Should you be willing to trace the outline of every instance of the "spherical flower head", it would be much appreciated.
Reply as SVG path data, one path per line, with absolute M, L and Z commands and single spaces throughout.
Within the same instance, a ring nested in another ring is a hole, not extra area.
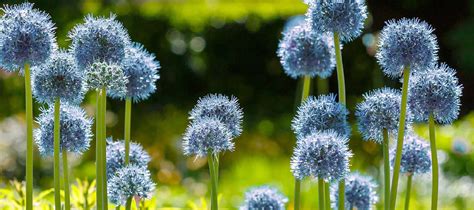
M 362 135 L 365 140 L 373 140 L 381 144 L 383 140 L 383 129 L 387 130 L 389 134 L 395 134 L 398 130 L 401 107 L 400 109 L 401 101 L 401 91 L 390 88 L 382 88 L 370 92 L 364 95 L 364 101 L 358 104 L 355 113 L 358 123 L 358 127 Z M 411 122 L 412 116 L 410 110 L 407 110 L 406 118 L 407 122 Z
M 33 3 L 24 3 L 18 5 L 10 6 L 6 5 L 2 8 L 3 16 L 0 20 L 0 62 L 2 67 L 7 70 L 12 71 L 20 69 L 21 73 L 25 64 L 28 63 L 33 66 L 43 64 L 57 48 L 54 31 L 55 29 L 50 17 L 47 13 L 33 8 Z
M 307 13 L 307 17 L 311 21 L 313 29 L 320 32 L 334 32 L 339 34 L 342 41 L 349 41 L 358 37 L 361 33 L 364 26 L 364 22 L 367 17 L 367 9 L 364 1 L 358 0 L 319 0 L 310 2 L 310 6 Z
M 283 27 L 283 33 L 287 32 L 288 31 L 297 26 L 301 26 L 307 23 L 306 18 L 304 15 L 297 15 L 289 18 L 286 22 Z
M 431 155 L 429 145 L 422 139 L 415 134 L 409 133 L 405 135 L 402 153 L 400 168 L 400 173 L 411 174 L 421 174 L 428 173 L 431 168 Z M 393 150 L 390 152 L 391 156 L 391 165 L 393 166 L 395 159 L 396 150 Z
M 37 100 L 43 103 L 53 103 L 56 98 L 60 98 L 61 101 L 76 104 L 80 103 L 82 101 L 85 91 L 83 79 L 83 73 L 78 69 L 72 56 L 68 53 L 60 51 L 53 54 L 49 60 L 43 65 L 33 67 L 32 71 L 33 73 L 32 78 L 33 94 Z
M 111 202 L 116 205 L 125 205 L 128 198 L 132 197 L 136 199 L 150 199 L 155 189 L 155 185 L 152 180 L 149 171 L 144 167 L 139 166 L 131 164 L 123 168 L 118 171 L 107 183 L 107 190 L 108 196 Z
M 244 204 L 240 208 L 240 210 L 285 210 L 285 205 L 289 200 L 276 189 L 271 187 L 265 186 L 261 186 L 259 187 L 255 187 L 246 192 L 245 196 L 245 200 Z
M 125 166 L 125 144 L 123 140 L 118 141 L 114 141 L 110 137 L 107 141 L 107 146 L 106 148 L 107 152 L 106 156 L 107 168 L 107 177 L 110 179 L 119 170 Z M 143 148 L 140 144 L 132 142 L 130 144 L 129 159 L 129 163 L 146 168 L 151 159 L 149 155 Z
M 398 78 L 402 75 L 404 67 L 409 67 L 411 71 L 424 71 L 431 68 L 434 65 L 438 58 L 437 54 L 438 46 L 435 35 L 433 33 L 434 29 L 427 23 L 418 19 L 409 19 L 403 18 L 397 21 L 393 20 L 388 21 L 381 32 L 376 57 L 378 62 L 382 68 L 384 73 L 390 77 Z
M 292 129 L 298 138 L 302 138 L 307 135 L 310 135 L 314 131 L 333 130 L 344 136 L 350 136 L 350 128 L 347 120 L 349 112 L 345 106 L 337 102 L 334 94 L 330 94 L 328 95 L 322 95 L 318 97 L 310 97 L 299 107 L 296 115 L 292 122 Z
M 121 98 L 119 99 L 130 98 L 136 102 L 147 99 L 156 89 L 155 82 L 159 79 L 158 70 L 160 66 L 154 55 L 146 51 L 141 44 L 135 43 L 126 48 L 125 53 L 125 57 L 122 63 L 122 68 L 125 75 L 128 79 L 126 96 L 121 93 L 116 93 L 112 91 L 110 95 L 115 98 Z
M 378 200 L 377 194 L 376 192 L 377 188 L 377 184 L 373 181 L 371 177 L 363 176 L 356 173 L 352 173 L 345 178 L 345 209 L 352 207 L 359 210 L 371 210 Z M 333 208 L 337 209 L 339 197 L 338 194 L 338 183 L 334 183 L 332 189 L 331 194 L 333 198 L 332 201 Z
M 128 79 L 120 66 L 114 64 L 110 64 L 103 62 L 93 63 L 86 71 L 85 80 L 88 89 L 100 89 L 105 87 L 109 91 L 115 93 L 112 95 L 116 96 L 120 94 L 125 95 L 127 91 L 127 87 Z
M 233 151 L 234 147 L 234 143 L 232 141 L 232 134 L 222 121 L 222 120 L 215 118 L 208 117 L 195 120 L 189 125 L 185 132 L 183 139 L 183 149 L 185 155 L 195 155 L 199 157 L 203 157 L 209 154 L 216 154 L 227 151 Z
M 243 114 L 242 110 L 239 105 L 237 98 L 233 96 L 229 97 L 219 94 L 209 94 L 199 99 L 197 103 L 190 113 L 190 120 L 198 120 L 202 118 L 208 118 L 208 117 L 220 119 L 222 122 L 228 129 L 233 137 L 239 136 L 242 131 L 241 123 L 242 123 Z
M 296 78 L 302 76 L 312 76 L 310 77 L 318 76 L 325 79 L 331 75 L 335 67 L 335 54 L 333 40 L 331 36 L 327 33 L 319 33 L 315 32 L 306 24 L 301 24 L 290 29 L 284 33 L 284 37 L 280 42 L 278 51 L 277 53 L 280 59 L 280 62 L 286 74 L 293 78 Z
M 88 116 L 87 118 L 85 111 L 81 107 L 65 104 L 61 104 L 60 109 L 60 150 L 66 149 L 66 151 L 81 154 L 86 151 L 89 147 L 92 136 L 91 127 L 93 122 Z M 54 106 L 51 106 L 47 109 L 43 109 L 37 120 L 40 127 L 35 130 L 35 140 L 42 155 L 47 156 L 53 155 L 54 151 Z
M 125 49 L 130 43 L 130 39 L 128 33 L 121 23 L 116 20 L 116 16 L 112 14 L 109 18 L 103 17 L 94 17 L 91 15 L 86 16 L 83 24 L 80 24 L 76 26 L 69 32 L 68 37 L 72 40 L 72 44 L 70 50 L 74 56 L 79 67 L 83 69 L 96 62 L 121 63 L 125 56 Z
M 448 124 L 457 119 L 459 114 L 460 106 L 460 98 L 462 94 L 462 87 L 459 83 L 458 79 L 455 75 L 455 70 L 449 67 L 445 64 L 441 64 L 428 71 L 415 73 L 410 80 L 408 102 L 409 106 L 414 114 L 415 119 L 418 121 L 427 121 L 431 113 L 433 113 L 434 119 L 439 123 L 444 124 Z
M 349 159 L 352 155 L 346 143 L 347 143 L 348 139 L 332 130 L 327 131 L 316 132 L 297 141 L 297 143 L 291 159 L 291 170 L 294 176 L 299 180 L 311 176 L 315 178 L 321 178 L 327 181 L 341 180 L 349 171 Z

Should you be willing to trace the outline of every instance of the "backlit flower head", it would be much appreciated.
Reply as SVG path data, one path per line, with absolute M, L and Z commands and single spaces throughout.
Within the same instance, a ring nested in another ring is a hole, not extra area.
M 306 24 L 301 24 L 290 29 L 284 32 L 283 38 L 280 42 L 277 53 L 280 59 L 280 62 L 286 74 L 293 78 L 296 78 L 302 76 L 312 76 L 310 77 L 318 76 L 325 79 L 331 75 L 335 67 L 335 54 L 333 40 L 331 36 L 327 33 L 319 33 L 314 31 Z
M 108 196 L 111 202 L 116 205 L 125 205 L 128 198 L 143 199 L 150 199 L 154 193 L 155 187 L 155 183 L 152 181 L 150 172 L 144 167 L 131 164 L 121 169 L 113 176 L 108 180 L 107 185 Z
M 248 190 L 245 194 L 245 200 L 244 204 L 240 208 L 240 210 L 285 210 L 285 205 L 289 200 L 276 189 L 268 186 L 261 186 L 259 187 L 255 187 Z
M 78 69 L 72 56 L 68 53 L 60 51 L 53 54 L 49 60 L 43 65 L 33 67 L 32 71 L 33 73 L 32 78 L 33 94 L 38 101 L 45 103 L 53 103 L 56 98 L 60 98 L 62 102 L 74 103 L 76 104 L 82 101 L 85 91 L 83 79 L 83 73 Z
M 221 120 L 217 118 L 206 117 L 204 118 L 196 119 L 189 125 L 185 132 L 183 139 L 183 149 L 185 155 L 195 155 L 199 157 L 203 157 L 208 155 L 208 153 L 216 154 L 227 151 L 233 151 L 234 147 L 234 143 L 232 141 L 232 135 L 227 127 Z
M 330 94 L 328 95 L 322 95 L 318 97 L 311 96 L 305 101 L 300 106 L 295 117 L 292 122 L 292 128 L 297 137 L 301 138 L 312 133 L 314 131 L 331 130 L 331 129 L 344 136 L 350 136 L 350 128 L 347 119 L 349 113 L 345 106 L 337 102 L 334 94 Z
M 190 120 L 197 120 L 208 117 L 220 119 L 224 125 L 228 128 L 233 137 L 239 136 L 242 131 L 241 123 L 242 123 L 243 114 L 242 110 L 239 105 L 237 98 L 233 96 L 229 97 L 221 94 L 209 94 L 199 99 L 197 103 L 190 113 Z
M 84 23 L 76 26 L 69 32 L 68 37 L 72 40 L 72 44 L 70 50 L 74 56 L 79 67 L 82 69 L 86 68 L 96 62 L 117 63 L 121 63 L 125 56 L 125 49 L 130 43 L 130 39 L 128 33 L 121 23 L 117 21 L 115 15 L 111 14 L 109 18 L 103 17 L 94 17 L 91 15 L 87 15 L 84 20 Z
M 126 86 L 128 82 L 128 79 L 120 66 L 114 64 L 110 64 L 102 62 L 92 64 L 86 71 L 85 80 L 88 89 L 100 89 L 104 87 L 111 92 L 116 96 L 120 94 L 125 95 L 127 90 Z
M 440 64 L 429 70 L 424 72 L 416 72 L 410 80 L 409 91 L 409 106 L 413 112 L 414 116 L 417 121 L 427 121 L 431 112 L 433 113 L 436 121 L 443 124 L 448 124 L 458 118 L 460 107 L 460 98 L 462 94 L 462 87 L 459 83 L 458 79 L 455 75 L 455 70 L 449 67 L 445 64 Z
M 107 141 L 106 153 L 107 171 L 107 178 L 111 178 L 117 171 L 125 166 L 125 145 L 123 140 L 117 141 L 113 141 L 113 138 L 108 138 Z M 140 144 L 133 142 L 130 143 L 129 163 L 146 168 L 151 159 L 149 155 L 143 148 Z
M 89 147 L 92 135 L 91 131 L 92 119 L 86 116 L 85 112 L 81 107 L 64 104 L 61 104 L 60 109 L 60 150 L 66 149 L 66 151 L 80 154 L 86 151 Z M 53 155 L 54 149 L 54 106 L 51 105 L 48 109 L 43 109 L 37 120 L 40 127 L 34 131 L 35 139 L 41 154 L 46 156 Z
M 126 48 L 125 53 L 125 57 L 122 63 L 122 68 L 125 75 L 128 79 L 127 88 L 127 92 L 125 96 L 121 93 L 116 94 L 112 91 L 110 95 L 115 98 L 120 98 L 129 97 L 136 102 L 147 99 L 151 94 L 155 92 L 156 88 L 155 82 L 159 79 L 158 70 L 160 66 L 154 55 L 146 51 L 141 44 L 135 43 Z
M 361 33 L 364 26 L 364 22 L 367 17 L 367 9 L 364 1 L 360 0 L 318 0 L 309 2 L 310 6 L 306 15 L 311 22 L 314 29 L 320 32 L 337 32 L 340 36 L 342 41 L 349 41 L 359 36 Z
M 298 140 L 291 159 L 291 171 L 296 178 L 301 180 L 306 177 L 322 178 L 327 181 L 339 180 L 344 177 L 349 171 L 349 159 L 352 155 L 346 143 L 347 143 L 348 139 L 332 130 L 327 130 L 329 131 L 314 132 L 310 135 Z
M 345 179 L 345 209 L 350 210 L 350 206 L 354 209 L 361 210 L 371 210 L 378 201 L 377 192 L 377 185 L 371 177 L 363 176 L 356 173 L 353 173 L 348 175 Z M 338 194 L 338 184 L 336 183 L 332 185 L 331 197 L 333 197 L 332 202 L 333 209 L 337 209 L 339 197 Z
M 438 46 L 436 38 L 433 33 L 434 29 L 427 23 L 416 18 L 412 19 L 403 18 L 399 20 L 389 20 L 381 32 L 376 57 L 384 72 L 387 75 L 394 78 L 399 78 L 402 74 L 404 67 L 410 67 L 410 71 L 424 71 L 429 69 L 434 65 L 438 58 L 437 54 Z
M 297 16 L 290 17 L 286 22 L 283 27 L 283 33 L 284 33 L 297 26 L 301 26 L 307 23 L 306 18 L 304 15 L 295 15 Z
M 0 21 L 0 60 L 1 66 L 7 70 L 12 71 L 20 69 L 21 74 L 23 72 L 23 68 L 25 63 L 35 66 L 44 63 L 57 48 L 54 31 L 55 27 L 51 20 L 50 16 L 44 12 L 33 8 L 33 3 L 24 3 L 22 4 L 10 6 L 6 5 L 2 8 L 3 15 Z
M 400 169 L 400 173 L 413 174 L 421 174 L 429 172 L 431 168 L 431 155 L 429 146 L 426 141 L 422 139 L 414 133 L 408 133 L 405 137 L 402 153 Z M 397 151 L 393 150 L 390 152 L 391 156 L 391 162 L 392 168 L 395 161 L 395 155 Z

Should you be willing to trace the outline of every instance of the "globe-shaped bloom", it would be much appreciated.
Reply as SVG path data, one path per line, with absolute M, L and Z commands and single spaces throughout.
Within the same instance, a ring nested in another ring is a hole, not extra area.
M 154 55 L 146 51 L 141 44 L 135 43 L 126 48 L 125 53 L 125 57 L 122 63 L 122 68 L 125 75 L 128 79 L 126 96 L 121 93 L 116 94 L 113 90 L 110 94 L 112 97 L 121 99 L 126 98 L 130 98 L 136 102 L 144 100 L 154 93 L 156 89 L 155 82 L 159 79 L 158 70 L 160 66 Z
M 382 88 L 370 92 L 364 95 L 364 101 L 358 104 L 356 110 L 355 114 L 357 118 L 359 130 L 365 140 L 373 140 L 381 144 L 383 140 L 383 129 L 387 130 L 389 134 L 395 134 L 398 128 L 401 109 L 400 107 L 401 101 L 401 91 L 390 88 Z M 407 121 L 410 122 L 412 117 L 410 110 L 407 110 Z
M 213 154 L 217 154 L 226 151 L 232 151 L 234 148 L 234 144 L 232 141 L 232 134 L 226 126 L 220 119 L 208 117 L 195 120 L 189 125 L 185 132 L 183 139 L 183 149 L 185 155 L 195 155 L 199 157 L 203 157 L 208 155 L 209 153 Z
M 109 91 L 115 93 L 112 95 L 116 96 L 120 94 L 125 95 L 127 91 L 127 87 L 128 79 L 125 75 L 121 67 L 117 65 L 113 64 L 109 64 L 104 62 L 95 63 L 88 67 L 85 77 L 85 81 L 88 89 L 100 89 L 105 87 Z
M 350 136 L 350 128 L 347 119 L 349 113 L 345 106 L 337 102 L 334 94 L 330 94 L 328 95 L 322 95 L 318 97 L 314 97 L 312 96 L 302 103 L 298 110 L 296 115 L 292 122 L 292 128 L 297 137 L 300 138 L 310 134 L 315 131 L 329 130 L 333 130 L 344 136 Z
M 47 13 L 33 8 L 33 3 L 24 3 L 22 4 L 10 6 L 6 5 L 2 8 L 3 16 L 0 20 L 0 63 L 2 67 L 9 71 L 14 71 L 18 69 L 22 70 L 23 66 L 27 63 L 34 66 L 44 63 L 57 48 L 54 31 L 55 29 L 50 17 Z
M 89 147 L 92 136 L 91 129 L 92 123 L 92 119 L 86 116 L 85 112 L 81 107 L 64 104 L 61 104 L 60 109 L 60 150 L 66 149 L 66 151 L 80 154 L 86 151 Z M 35 140 L 41 154 L 46 156 L 53 155 L 54 151 L 54 106 L 50 106 L 48 109 L 44 109 L 37 119 L 37 123 L 41 126 L 35 130 Z
M 116 205 L 125 205 L 128 198 L 143 199 L 150 199 L 155 189 L 155 185 L 152 180 L 149 171 L 144 167 L 139 166 L 131 164 L 119 170 L 107 183 L 107 190 L 108 196 L 111 202 Z
M 428 71 L 415 73 L 410 81 L 409 90 L 409 105 L 417 121 L 427 121 L 431 113 L 433 113 L 434 119 L 438 122 L 444 124 L 448 124 L 458 118 L 460 107 L 460 97 L 462 94 L 462 87 L 459 83 L 454 70 L 445 64 L 441 64 Z
M 349 41 L 359 36 L 361 33 L 364 26 L 364 22 L 367 17 L 367 9 L 364 1 L 358 0 L 318 0 L 309 2 L 310 6 L 306 15 L 311 22 L 314 29 L 320 32 L 335 32 L 339 34 L 342 41 Z
M 348 139 L 332 130 L 327 131 L 316 132 L 303 138 L 298 141 L 293 153 L 291 160 L 291 170 L 294 176 L 299 180 L 311 176 L 315 178 L 321 178 L 327 181 L 341 180 L 349 171 L 349 159 L 352 155 L 346 143 L 347 143 Z
M 119 170 L 125 166 L 125 145 L 123 140 L 118 141 L 114 141 L 110 137 L 107 141 L 106 153 L 107 171 L 107 177 L 110 178 Z M 151 159 L 149 155 L 143 148 L 140 144 L 132 142 L 130 144 L 129 159 L 129 163 L 146 168 Z
M 130 43 L 130 39 L 128 33 L 121 23 L 116 20 L 116 16 L 112 14 L 109 18 L 103 17 L 95 17 L 89 15 L 84 18 L 84 23 L 76 26 L 69 32 L 68 37 L 72 40 L 72 44 L 70 50 L 74 56 L 79 67 L 82 69 L 86 68 L 96 62 L 117 63 L 121 63 L 125 56 L 125 49 Z
M 197 120 L 208 117 L 220 119 L 223 124 L 228 128 L 233 137 L 240 135 L 242 131 L 241 125 L 243 116 L 242 110 L 239 105 L 237 98 L 233 96 L 229 97 L 219 94 L 209 94 L 199 99 L 197 103 L 190 113 L 190 120 Z
M 33 94 L 38 101 L 45 103 L 52 103 L 57 97 L 63 102 L 73 103 L 76 104 L 81 102 L 83 98 L 85 90 L 82 71 L 79 71 L 72 56 L 68 53 L 60 51 L 53 54 L 49 60 L 43 65 L 33 67 L 32 71 L 33 73 L 32 78 Z
M 245 196 L 245 200 L 244 204 L 240 208 L 240 210 L 285 210 L 285 205 L 289 200 L 276 189 L 266 186 L 261 186 L 259 187 L 255 187 L 246 192 Z
M 352 173 L 345 178 L 345 209 L 350 210 L 350 206 L 354 209 L 363 210 L 369 210 L 374 209 L 373 206 L 377 203 L 378 199 L 376 191 L 377 191 L 377 184 L 373 181 L 371 177 L 363 176 L 356 173 Z M 337 183 L 332 186 L 331 196 L 333 197 L 332 202 L 333 208 L 337 209 L 338 202 L 339 198 L 338 193 L 338 185 Z
M 283 27 L 283 33 L 284 33 L 297 26 L 301 26 L 307 23 L 306 18 L 304 15 L 295 15 L 297 16 L 290 17 L 286 22 Z
M 405 140 L 403 146 L 401 161 L 400 168 L 400 173 L 413 174 L 421 174 L 429 172 L 431 168 L 431 155 L 429 146 L 426 141 L 422 139 L 415 134 L 411 133 L 405 135 Z M 391 165 L 393 166 L 395 160 L 395 155 L 397 151 L 393 150 L 390 152 L 391 156 Z
M 301 24 L 290 29 L 284 32 L 284 37 L 280 42 L 278 51 L 277 53 L 280 59 L 280 62 L 283 67 L 285 73 L 291 77 L 296 78 L 302 76 L 312 76 L 310 77 L 318 76 L 325 79 L 331 75 L 335 67 L 335 57 L 334 44 L 331 36 L 327 33 L 318 33 L 314 31 L 306 24 Z
M 433 28 L 425 22 L 418 19 L 409 19 L 403 18 L 397 21 L 393 20 L 388 21 L 382 30 L 380 35 L 380 39 L 376 56 L 378 62 L 381 66 L 385 74 L 396 79 L 401 76 L 405 67 L 409 67 L 411 71 L 424 71 L 431 68 L 434 65 L 438 58 L 437 54 L 438 46 L 435 35 L 433 33 Z

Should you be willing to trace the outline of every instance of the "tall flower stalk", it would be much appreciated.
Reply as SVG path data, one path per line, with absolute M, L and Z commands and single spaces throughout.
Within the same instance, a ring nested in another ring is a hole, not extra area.
M 61 99 L 57 98 L 54 101 L 54 156 L 54 186 L 55 208 L 57 209 L 61 209 L 60 181 L 60 127 L 60 100 Z

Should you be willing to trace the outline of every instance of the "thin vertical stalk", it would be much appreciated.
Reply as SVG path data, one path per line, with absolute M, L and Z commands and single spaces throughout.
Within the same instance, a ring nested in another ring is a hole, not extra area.
M 317 77 L 317 92 L 320 96 L 320 94 L 325 94 L 329 92 L 329 81 L 326 79 L 320 78 L 322 77 Z
M 56 97 L 54 104 L 54 134 L 53 138 L 54 150 L 54 191 L 55 209 L 61 209 L 61 198 L 60 189 L 61 191 L 60 182 L 60 99 Z
M 210 172 L 211 190 L 211 210 L 218 210 L 218 202 L 217 198 L 218 194 L 217 189 L 218 191 L 218 173 L 216 164 L 218 164 L 216 160 L 218 159 L 218 155 L 211 152 L 209 152 L 208 157 L 208 163 Z
M 326 210 L 330 210 L 331 208 L 330 191 L 330 184 L 329 182 L 325 182 L 324 184 L 324 188 L 325 192 L 324 191 L 325 201 L 325 208 Z
M 408 210 L 409 208 L 409 204 L 411 191 L 412 181 L 413 175 L 411 174 L 409 174 L 407 178 L 408 178 L 407 181 L 406 193 L 405 206 L 405 210 Z
M 102 90 L 102 94 L 101 99 L 102 101 L 101 106 L 102 104 L 101 113 L 101 121 L 102 125 L 101 132 L 102 132 L 101 137 L 101 147 L 102 151 L 101 153 L 102 157 L 101 159 L 103 168 L 102 171 L 102 179 L 103 183 L 102 185 L 103 189 L 102 191 L 103 195 L 102 195 L 104 210 L 108 210 L 107 186 L 107 182 L 106 165 L 106 107 L 107 91 L 105 87 L 103 87 Z
M 102 192 L 103 188 L 102 183 L 103 185 L 102 172 L 103 167 L 102 164 L 102 150 L 101 146 L 102 146 L 101 142 L 102 128 L 102 119 L 101 115 L 102 109 L 102 101 L 101 99 L 102 95 L 102 91 L 98 89 L 97 94 L 97 98 L 96 119 L 96 178 L 96 198 L 97 208 L 98 210 L 102 210 L 103 208 L 103 197 L 102 199 L 103 194 Z
M 129 163 L 130 144 L 130 140 L 131 120 L 131 112 L 132 102 L 130 97 L 128 97 L 126 98 L 125 107 L 125 122 L 124 131 L 125 149 L 125 165 L 128 165 Z
M 31 84 L 30 63 L 25 63 L 24 67 L 25 89 L 25 100 L 26 106 L 25 104 L 26 120 L 27 140 L 26 163 L 26 210 L 33 210 L 33 104 Z
M 395 204 L 396 204 L 398 184 L 399 176 L 399 172 L 401 161 L 402 152 L 405 129 L 406 113 L 408 90 L 409 82 L 410 70 L 409 66 L 405 66 L 403 73 L 403 81 L 402 92 L 401 107 L 399 124 L 398 133 L 396 153 L 395 161 L 394 165 L 392 182 L 390 196 L 390 209 L 393 210 L 395 209 Z
M 384 209 L 387 210 L 390 208 L 390 175 L 389 148 L 389 142 L 388 131 L 387 129 L 383 129 L 383 149 L 384 169 Z
M 304 102 L 309 95 L 310 94 L 311 80 L 310 76 L 304 76 L 303 79 L 303 83 L 301 99 L 301 103 Z
M 125 209 L 127 210 L 131 210 L 132 198 L 133 197 L 131 197 L 127 199 Z
M 301 181 L 299 179 L 295 178 L 295 189 L 294 194 L 295 192 L 294 199 L 294 210 L 299 210 L 300 208 L 300 195 Z
M 63 169 L 64 185 L 64 202 L 65 210 L 70 210 L 70 192 L 68 168 L 68 164 L 67 151 L 63 149 L 62 154 Z
M 319 203 L 318 201 L 319 205 L 319 210 L 325 210 L 325 201 L 324 184 L 324 180 L 322 178 L 318 178 L 318 191 Z
M 433 113 L 431 113 L 429 117 L 429 126 L 430 146 L 431 150 L 432 166 L 432 193 L 431 208 L 432 210 L 436 210 L 437 209 L 438 201 L 438 175 L 439 173 L 436 142 L 435 135 L 435 125 Z

